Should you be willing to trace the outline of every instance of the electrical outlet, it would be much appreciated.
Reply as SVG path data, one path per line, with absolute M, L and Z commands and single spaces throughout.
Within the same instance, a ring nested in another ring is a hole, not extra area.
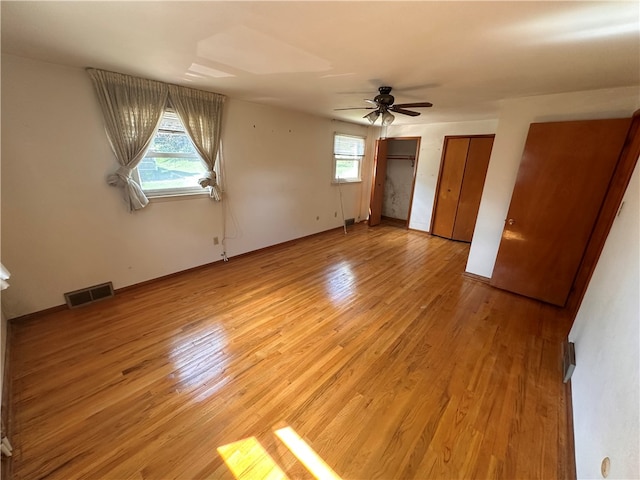
M 218 245 L 219 243 L 219 239 L 216 235 L 213 239 L 213 243 L 214 245 Z

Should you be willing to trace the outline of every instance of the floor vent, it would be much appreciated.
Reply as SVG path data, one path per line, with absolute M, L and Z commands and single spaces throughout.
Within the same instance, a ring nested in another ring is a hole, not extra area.
M 64 295 L 66 302 L 69 308 L 74 308 L 101 300 L 115 296 L 114 294 L 112 282 L 108 282 L 106 283 L 66 293 Z
M 345 226 L 355 225 L 355 219 L 353 218 L 349 218 L 345 220 Z

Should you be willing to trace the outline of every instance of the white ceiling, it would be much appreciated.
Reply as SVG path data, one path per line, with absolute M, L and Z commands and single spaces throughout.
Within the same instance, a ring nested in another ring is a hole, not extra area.
M 419 123 L 496 118 L 500 99 L 640 84 L 640 2 L 545 1 L 541 2 L 302 2 L 211 2 L 123 2 L 1 2 L 2 52 L 77 67 L 91 66 L 219 92 L 234 98 L 285 107 L 328 117 L 360 122 L 367 110 L 333 111 L 337 108 L 367 106 L 363 100 L 375 96 L 379 85 L 392 85 L 397 103 L 429 101 L 435 105 L 414 119 L 396 114 L 396 123 Z

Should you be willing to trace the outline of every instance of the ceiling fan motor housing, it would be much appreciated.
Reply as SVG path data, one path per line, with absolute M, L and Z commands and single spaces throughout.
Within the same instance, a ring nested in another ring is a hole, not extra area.
M 419 108 L 432 106 L 431 102 L 417 102 L 394 105 L 395 98 L 390 93 L 393 87 L 383 86 L 378 88 L 379 94 L 372 100 L 366 99 L 365 101 L 376 106 L 362 107 L 364 109 L 373 110 L 362 118 L 367 118 L 372 125 L 380 115 L 383 117 L 383 125 L 388 125 L 393 122 L 394 118 L 391 112 L 413 117 L 421 115 L 417 112 L 404 108 L 409 107 Z M 361 109 L 357 107 L 351 107 L 347 108 L 336 109 L 338 110 L 344 110 Z
M 378 89 L 380 93 L 374 98 L 374 102 L 380 105 L 388 106 L 392 105 L 394 101 L 394 97 L 390 93 L 393 87 L 383 86 Z

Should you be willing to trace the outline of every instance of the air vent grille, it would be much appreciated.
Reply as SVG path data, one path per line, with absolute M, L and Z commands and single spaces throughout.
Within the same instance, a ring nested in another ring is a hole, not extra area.
M 74 308 L 114 296 L 112 281 L 106 283 L 66 293 L 64 295 L 66 302 L 69 308 Z

